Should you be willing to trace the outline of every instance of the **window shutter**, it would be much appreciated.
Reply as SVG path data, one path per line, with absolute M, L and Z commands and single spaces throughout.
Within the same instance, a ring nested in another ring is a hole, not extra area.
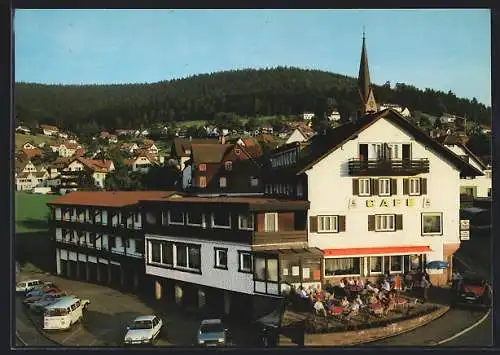
M 425 178 L 421 178 L 420 181 L 420 189 L 421 195 L 426 195 L 427 193 L 427 179 Z
M 409 195 L 409 180 L 408 178 L 404 178 L 403 181 L 403 194 L 405 195 Z
M 310 232 L 317 232 L 317 216 L 310 216 L 309 223 L 310 221 Z
M 358 196 L 359 194 L 359 179 L 353 179 L 353 184 L 352 188 L 353 190 L 353 194 L 354 196 Z
M 378 179 L 371 179 L 371 195 L 378 195 L 379 193 L 379 183 Z
M 346 229 L 346 216 L 338 216 L 338 231 L 340 232 L 344 232 Z
M 368 231 L 374 231 L 375 229 L 375 215 L 369 215 L 368 218 Z
M 397 193 L 397 179 L 391 179 L 391 195 L 397 195 L 398 191 Z
M 403 215 L 399 214 L 398 213 L 395 217 L 395 229 L 398 230 L 402 230 L 403 228 Z

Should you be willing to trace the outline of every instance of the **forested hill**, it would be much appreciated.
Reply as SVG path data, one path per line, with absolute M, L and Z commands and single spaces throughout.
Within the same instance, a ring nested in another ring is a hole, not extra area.
M 15 104 L 17 119 L 28 124 L 36 122 L 57 125 L 64 128 L 78 131 L 84 125 L 92 125 L 101 128 L 130 128 L 160 122 L 168 122 L 188 120 L 210 120 L 217 112 L 234 112 L 241 116 L 295 115 L 307 111 L 317 111 L 323 109 L 327 103 L 336 107 L 344 117 L 358 108 L 358 96 L 355 78 L 322 71 L 279 67 L 272 69 L 227 71 L 193 76 L 187 78 L 148 84 L 102 85 L 45 85 L 30 83 L 16 83 L 15 88 Z M 468 117 L 480 123 L 489 123 L 492 109 L 474 100 L 458 98 L 451 92 L 446 93 L 428 89 L 423 91 L 411 86 L 399 83 L 395 85 L 387 83 L 382 86 L 374 86 L 375 97 L 379 103 L 395 103 L 436 116 L 446 112 Z

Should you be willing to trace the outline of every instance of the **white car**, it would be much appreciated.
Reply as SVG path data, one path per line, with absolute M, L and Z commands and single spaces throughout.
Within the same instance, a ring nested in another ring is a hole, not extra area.
M 162 329 L 163 325 L 162 320 L 158 317 L 154 315 L 149 315 L 145 316 L 140 316 L 134 319 L 127 327 L 127 332 L 124 338 L 124 344 L 128 345 L 147 344 L 152 344 L 158 337 Z
M 16 286 L 16 292 L 18 292 L 25 293 L 30 291 L 34 288 L 38 286 L 42 286 L 44 284 L 42 281 L 38 280 L 29 280 L 25 281 L 22 281 L 17 283 Z

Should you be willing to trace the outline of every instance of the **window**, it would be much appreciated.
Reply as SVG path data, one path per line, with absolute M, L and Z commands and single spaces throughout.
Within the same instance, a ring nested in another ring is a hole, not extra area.
M 184 213 L 183 211 L 173 210 L 169 210 L 168 213 L 168 224 L 171 225 L 183 225 L 184 223 Z
M 151 241 L 150 243 L 151 249 L 151 262 L 157 263 L 161 263 L 161 247 L 160 242 L 155 241 Z
M 265 232 L 277 232 L 278 230 L 278 214 L 276 213 L 265 213 L 265 224 L 264 228 Z
M 201 173 L 202 172 L 206 171 L 206 164 L 203 163 L 198 165 L 198 169 Z
M 390 189 L 391 185 L 391 180 L 389 179 L 384 179 L 386 178 L 382 179 L 378 179 L 379 189 L 379 196 L 389 196 L 391 193 Z
M 179 245 L 175 244 L 176 250 L 176 261 L 175 266 L 182 267 L 187 267 L 188 263 L 188 249 L 187 245 Z
M 402 272 L 403 270 L 403 257 L 399 255 L 397 256 L 390 256 L 390 272 Z
M 371 195 L 370 186 L 370 179 L 362 178 L 363 179 L 359 179 L 358 184 L 359 182 L 359 196 L 369 196 Z
M 235 149 L 235 154 L 238 155 L 241 153 L 241 150 L 238 148 Z
M 228 268 L 227 261 L 227 257 L 228 249 L 226 248 L 214 248 L 214 252 L 215 260 L 214 268 L 223 269 L 227 270 Z
M 251 253 L 239 251 L 239 272 L 250 273 L 252 272 L 252 257 Z
M 395 215 L 375 215 L 375 231 L 394 231 L 395 229 Z
M 351 275 L 360 275 L 360 258 L 333 258 L 329 259 L 325 259 L 325 276 Z
M 338 232 L 338 216 L 318 216 L 318 232 Z
M 265 281 L 266 279 L 266 258 L 262 256 L 256 256 L 254 259 L 254 279 L 260 281 Z
M 259 182 L 259 179 L 256 177 L 250 177 L 250 184 L 253 188 L 254 187 L 258 186 Z
M 231 222 L 230 213 L 226 211 L 219 211 L 212 213 L 212 227 L 221 228 L 231 228 Z
M 188 249 L 188 267 L 192 269 L 199 270 L 201 269 L 201 258 L 200 247 L 189 246 Z
M 274 259 L 268 258 L 267 261 L 267 281 L 276 282 L 278 282 L 278 259 Z
M 170 242 L 162 242 L 161 244 L 162 254 L 162 258 L 161 263 L 163 264 L 172 266 L 173 264 L 173 244 Z
M 370 270 L 369 268 L 370 274 L 372 274 L 382 273 L 382 256 L 373 256 L 369 258 Z
M 420 195 L 420 178 L 410 178 L 409 181 L 409 195 Z
M 204 224 L 203 221 L 203 214 L 200 212 L 195 212 L 191 211 L 186 213 L 187 225 L 196 226 L 201 226 Z
M 227 178 L 225 177 L 220 177 L 219 182 L 220 187 L 226 187 L 227 185 Z
M 442 213 L 422 213 L 422 235 L 441 235 L 443 234 L 442 225 Z
M 254 215 L 251 213 L 244 215 L 239 215 L 239 229 L 244 230 L 253 230 L 254 228 Z
M 228 171 L 232 171 L 232 161 L 226 161 L 225 164 L 225 170 Z
M 297 189 L 297 195 L 298 197 L 302 197 L 303 195 L 303 193 L 302 184 L 299 182 L 296 187 Z
M 200 176 L 199 179 L 199 187 L 204 188 L 207 186 L 207 181 L 205 176 Z

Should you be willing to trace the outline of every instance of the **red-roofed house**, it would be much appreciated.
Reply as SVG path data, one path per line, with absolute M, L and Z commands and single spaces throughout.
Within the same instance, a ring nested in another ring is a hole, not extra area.
M 137 152 L 136 156 L 130 159 L 125 159 L 124 164 L 130 168 L 134 172 L 139 172 L 146 173 L 150 167 L 155 166 L 159 166 L 159 162 L 157 158 L 153 155 L 147 152 Z
M 113 161 L 109 160 L 86 159 L 79 157 L 71 160 L 67 166 L 63 171 L 70 172 L 83 171 L 89 174 L 93 178 L 95 185 L 100 188 L 104 188 L 104 182 L 108 173 L 115 170 Z
M 50 148 L 51 148 L 53 152 L 57 152 L 58 153 L 60 157 L 71 157 L 75 155 L 83 155 L 84 151 L 83 147 L 79 144 L 73 141 L 73 142 L 68 141 L 68 142 L 63 143 L 56 145 L 51 145 Z
M 23 148 L 23 150 L 22 150 L 24 155 L 27 159 L 31 159 L 38 156 L 41 156 L 41 151 L 40 149 L 35 147 L 36 148 L 28 149 Z

